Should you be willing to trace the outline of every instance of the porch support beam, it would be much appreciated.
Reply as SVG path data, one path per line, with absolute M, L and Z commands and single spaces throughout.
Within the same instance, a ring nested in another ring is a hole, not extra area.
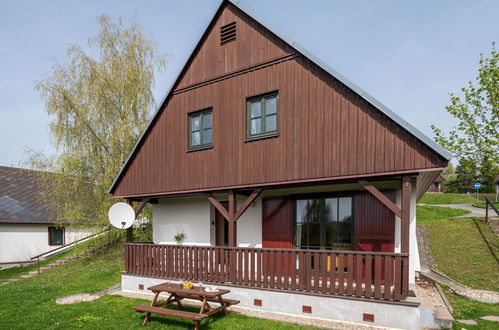
M 402 204 L 401 213 L 401 253 L 409 253 L 410 221 L 410 206 L 411 192 L 412 184 L 410 176 L 404 176 L 402 180 L 402 191 L 401 206 Z
M 150 198 L 144 198 L 140 203 L 139 205 L 134 208 L 135 216 L 135 218 L 137 218 L 147 204 L 149 202 Z M 127 241 L 128 243 L 132 243 L 133 241 L 133 224 L 131 227 L 127 228 Z M 133 209 L 133 203 L 131 199 L 126 199 L 127 204 L 129 204 Z
M 255 190 L 250 194 L 250 195 L 245 201 L 237 212 L 236 211 L 235 220 L 237 221 L 247 209 L 255 200 L 260 194 L 260 193 L 264 190 L 260 188 Z
M 210 202 L 220 213 L 228 222 L 229 235 L 228 240 L 229 240 L 228 244 L 232 247 L 237 247 L 237 221 L 248 208 L 256 199 L 264 189 L 259 188 L 253 191 L 250 195 L 244 202 L 238 210 L 237 203 L 236 192 L 232 190 L 228 192 L 228 210 L 221 204 L 211 192 L 206 192 L 205 194 Z
M 216 199 L 212 193 L 209 192 L 205 193 L 205 194 L 210 202 L 222 215 L 226 220 L 230 221 L 229 214 L 223 205 Z
M 388 208 L 396 215 L 401 218 L 402 218 L 402 212 L 400 208 L 387 197 L 380 191 L 366 180 L 360 180 L 359 183 L 377 199 Z
M 146 198 L 142 200 L 139 205 L 134 208 L 135 214 L 136 219 L 140 214 L 146 205 L 149 203 L 150 199 L 151 198 Z
M 229 208 L 229 213 L 228 211 L 229 217 L 229 224 L 228 228 L 229 230 L 228 241 L 228 245 L 232 247 L 237 247 L 237 224 L 236 220 L 237 206 L 237 202 L 236 195 L 234 191 L 230 191 L 228 194 Z

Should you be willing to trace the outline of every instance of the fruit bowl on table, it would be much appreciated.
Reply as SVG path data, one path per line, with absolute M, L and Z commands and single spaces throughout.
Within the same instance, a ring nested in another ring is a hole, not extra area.
M 181 288 L 184 289 L 185 289 L 189 290 L 194 288 L 194 286 L 192 282 L 190 281 L 185 281 L 181 284 Z

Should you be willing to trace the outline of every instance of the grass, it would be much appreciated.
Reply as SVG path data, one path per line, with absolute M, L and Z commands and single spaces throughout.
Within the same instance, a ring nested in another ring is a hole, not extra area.
M 444 292 L 450 303 L 454 309 L 453 317 L 457 320 L 459 319 L 474 320 L 479 324 L 475 325 L 465 325 L 456 321 L 453 322 L 453 329 L 459 330 L 463 328 L 470 329 L 497 329 L 497 323 L 492 321 L 482 320 L 480 317 L 491 315 L 499 315 L 499 304 L 489 304 L 472 301 L 460 296 L 454 294 L 449 288 L 442 286 Z
M 425 193 L 419 201 L 419 203 L 424 204 L 434 205 L 445 204 L 471 204 L 477 202 L 474 194 L 468 194 L 446 193 Z
M 94 293 L 119 283 L 121 276 L 123 255 L 121 245 L 117 244 L 112 248 L 102 251 L 99 256 L 89 256 L 49 270 L 39 275 L 0 286 L 0 329 L 25 329 L 32 328 L 65 329 L 81 328 L 96 329 L 140 329 L 143 319 L 143 315 L 130 309 L 132 305 L 148 303 L 150 301 L 126 298 L 119 296 L 106 295 L 94 301 L 67 305 L 59 305 L 55 303 L 56 299 L 63 296 L 80 293 Z M 231 313 L 227 316 L 218 314 L 201 322 L 202 328 L 209 329 L 312 329 L 287 323 L 253 318 Z M 155 316 L 148 325 L 148 329 L 192 329 L 194 323 L 188 320 Z M 4 275 L 7 270 L 0 270 L 0 276 Z
M 461 218 L 443 220 L 427 221 L 423 224 L 427 227 L 431 252 L 438 270 L 439 270 L 459 282 L 474 289 L 482 289 L 499 291 L 498 270 L 499 239 L 493 233 L 489 225 L 481 218 Z
M 466 210 L 444 207 L 421 205 L 417 205 L 417 224 L 425 224 L 437 221 L 444 220 L 457 216 L 465 215 L 471 213 L 471 211 Z
M 472 204 L 473 206 L 477 207 L 484 208 L 486 207 L 486 203 L 484 202 L 476 202 Z M 499 202 L 493 202 L 492 204 L 497 208 L 499 208 Z M 490 207 L 489 205 L 489 209 L 491 209 Z M 493 210 L 490 211 L 494 212 Z
M 12 267 L 0 270 L 0 283 L 5 279 L 13 278 L 17 278 L 21 275 L 37 269 L 39 265 L 35 264 L 29 265 L 22 267 Z M 66 256 L 73 254 L 73 251 L 65 251 L 58 254 L 40 262 L 40 267 L 43 267 L 52 262 L 57 260 L 62 259 Z

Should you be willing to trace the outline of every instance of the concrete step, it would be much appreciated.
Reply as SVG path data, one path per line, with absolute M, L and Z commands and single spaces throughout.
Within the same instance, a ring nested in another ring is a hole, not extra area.
M 52 264 L 49 264 L 45 267 L 52 268 L 56 267 L 60 264 L 54 263 L 50 263 Z
M 38 274 L 38 272 L 36 269 L 35 271 L 31 271 L 27 274 L 36 275 Z
M 20 276 L 22 278 L 29 278 L 35 275 L 29 274 L 25 274 Z
M 434 315 L 434 319 L 437 324 L 442 328 L 452 328 L 452 324 L 454 320 L 452 316 L 448 310 L 445 306 L 438 306 L 435 310 Z
M 49 267 L 42 267 L 39 269 L 41 273 L 42 272 L 43 272 L 50 269 Z

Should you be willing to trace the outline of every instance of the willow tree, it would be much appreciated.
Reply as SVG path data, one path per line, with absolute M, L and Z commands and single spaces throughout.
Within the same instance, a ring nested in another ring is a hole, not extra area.
M 141 26 L 133 22 L 125 25 L 121 19 L 114 23 L 107 15 L 101 15 L 97 20 L 99 31 L 97 36 L 88 40 L 88 49 L 73 44 L 67 48 L 67 60 L 55 63 L 49 76 L 35 84 L 45 104 L 45 110 L 51 119 L 50 126 L 51 139 L 57 150 L 56 157 L 49 158 L 39 153 L 31 152 L 28 161 L 33 167 L 58 173 L 41 175 L 40 182 L 49 193 L 41 196 L 47 208 L 60 222 L 87 225 L 89 221 L 102 225 L 107 224 L 107 211 L 113 202 L 107 192 L 114 178 L 149 120 L 149 113 L 154 104 L 152 89 L 155 81 L 154 74 L 166 68 L 166 58 L 159 54 L 153 41 L 145 36 Z

